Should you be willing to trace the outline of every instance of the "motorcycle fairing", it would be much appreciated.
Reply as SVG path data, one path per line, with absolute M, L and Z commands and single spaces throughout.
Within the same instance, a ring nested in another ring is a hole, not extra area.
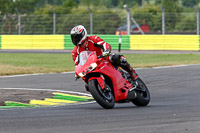
M 120 72 L 113 67 L 111 63 L 105 60 L 106 61 L 101 62 L 100 66 L 99 64 L 99 69 L 94 70 L 93 72 L 95 72 L 103 74 L 107 76 L 112 80 L 114 92 L 115 100 L 116 102 L 127 98 L 128 92 L 129 89 L 133 87 L 132 86 L 128 81 L 123 78 Z M 119 88 L 121 89 L 118 89 Z
M 104 58 L 97 59 L 96 53 L 95 52 L 91 52 L 88 57 L 88 54 L 87 57 L 87 61 L 83 62 L 83 63 L 78 65 L 76 68 L 76 72 L 77 76 L 79 73 L 87 74 L 87 75 L 91 73 L 95 73 L 99 75 L 105 75 L 111 79 L 114 91 L 113 90 L 115 98 L 115 102 L 126 99 L 128 94 L 128 90 L 133 87 L 132 86 L 128 81 L 124 79 L 119 71 L 115 69 L 113 65 L 107 60 L 103 59 Z M 105 87 L 105 83 L 103 77 L 99 76 L 92 77 L 88 79 L 88 81 L 85 81 L 85 76 L 81 78 L 87 83 L 89 80 L 93 79 L 97 79 L 97 80 L 103 90 Z M 88 68 L 90 67 L 91 63 L 95 63 L 95 61 L 98 65 L 97 68 L 95 70 L 91 71 L 87 71 Z
M 105 88 L 105 83 L 103 77 L 92 77 L 87 81 L 93 80 L 91 79 L 96 79 L 98 82 L 102 90 Z

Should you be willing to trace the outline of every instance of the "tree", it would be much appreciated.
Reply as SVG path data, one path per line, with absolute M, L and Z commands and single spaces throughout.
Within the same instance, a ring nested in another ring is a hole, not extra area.
M 42 7 L 47 4 L 52 5 L 62 5 L 62 3 L 66 0 L 41 0 L 38 2 L 38 6 L 41 7 Z
M 184 6 L 189 7 L 193 7 L 199 3 L 199 0 L 182 0 L 183 7 Z
M 163 2 L 160 0 L 155 0 L 155 5 L 161 4 Z
M 140 5 L 141 7 L 142 3 L 142 0 L 119 0 L 118 5 L 119 9 L 120 8 L 124 7 L 122 6 L 126 4 L 127 5 L 130 7 L 132 7 L 136 5 Z
M 36 6 L 39 1 L 40 0 L 15 0 L 17 1 L 9 0 L 0 0 L 0 10 L 1 14 L 6 14 L 10 13 L 12 14 L 16 13 L 15 8 L 17 8 L 21 14 L 24 13 L 22 14 L 28 13 L 32 13 L 35 9 Z
M 14 4 L 12 0 L 0 0 L 0 14 L 14 13 Z
M 180 12 L 181 10 L 181 8 L 179 6 L 179 0 L 162 0 L 162 7 L 164 8 L 165 12 Z
M 166 31 L 176 31 L 174 30 L 177 23 L 178 22 L 179 22 L 182 16 L 180 15 L 182 14 L 178 14 L 182 11 L 182 9 L 179 5 L 179 0 L 163 0 L 162 3 L 162 8 L 163 6 L 165 13 L 166 11 L 165 15 Z
M 67 0 L 63 2 L 62 6 L 63 8 L 62 13 L 70 13 L 73 8 L 73 7 L 77 6 L 77 3 L 73 0 Z
M 15 9 L 16 8 L 20 11 L 21 15 L 23 12 L 23 14 L 32 13 L 34 11 L 37 4 L 40 0 L 16 0 L 16 2 L 14 2 Z
M 66 0 L 61 4 L 63 5 L 53 5 L 47 4 L 43 7 L 35 11 L 36 14 L 50 14 L 52 13 L 50 9 L 50 8 L 54 8 L 53 9 L 56 13 L 57 14 L 67 14 L 71 13 L 73 8 L 77 6 L 77 3 L 73 0 Z

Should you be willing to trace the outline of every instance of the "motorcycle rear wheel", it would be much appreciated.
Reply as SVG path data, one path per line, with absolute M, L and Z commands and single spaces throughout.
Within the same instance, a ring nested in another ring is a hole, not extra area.
M 137 97 L 134 99 L 130 101 L 137 106 L 147 106 L 149 104 L 150 100 L 150 94 L 148 89 L 144 82 L 139 78 L 137 78 L 136 81 L 138 84 L 137 88 L 135 90 L 137 94 Z
M 100 85 L 99 85 L 97 80 L 95 79 L 93 79 L 89 81 L 88 84 L 89 90 L 93 97 L 99 105 L 101 105 L 103 108 L 108 109 L 112 109 L 114 107 L 115 103 L 115 99 L 111 91 L 105 92 L 105 91 L 101 89 Z M 109 86 L 107 85 L 109 88 L 111 90 Z

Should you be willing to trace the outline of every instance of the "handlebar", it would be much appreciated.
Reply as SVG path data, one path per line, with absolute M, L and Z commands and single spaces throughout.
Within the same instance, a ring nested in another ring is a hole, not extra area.
M 97 56 L 98 59 L 110 56 L 111 54 L 112 53 L 108 53 L 108 54 L 104 56 L 105 55 L 101 55 Z
M 105 57 L 102 55 L 96 57 L 99 59 Z

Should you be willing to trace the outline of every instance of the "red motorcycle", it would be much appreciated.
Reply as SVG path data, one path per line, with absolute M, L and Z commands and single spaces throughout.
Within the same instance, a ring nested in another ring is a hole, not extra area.
M 82 51 L 79 55 L 79 63 L 75 70 L 76 75 L 78 78 L 82 78 L 85 83 L 87 84 L 88 88 L 88 90 L 99 105 L 101 105 L 103 108 L 110 109 L 114 107 L 115 103 L 120 103 L 131 102 L 137 106 L 145 106 L 149 104 L 150 100 L 150 94 L 148 90 L 148 89 L 144 83 L 139 77 L 134 82 L 132 79 L 130 75 L 124 70 L 119 67 L 115 67 L 108 61 L 104 59 L 105 57 L 101 55 L 102 56 L 98 56 L 97 57 L 96 52 L 86 51 Z

